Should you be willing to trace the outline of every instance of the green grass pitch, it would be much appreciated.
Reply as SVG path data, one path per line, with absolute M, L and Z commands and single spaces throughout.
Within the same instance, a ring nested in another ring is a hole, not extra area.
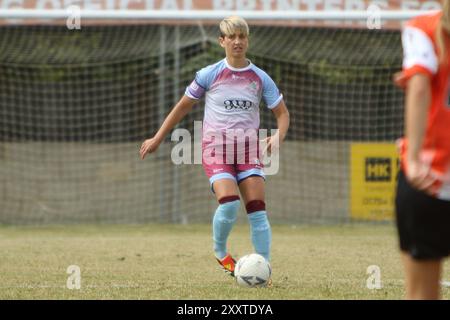
M 0 299 L 231 299 L 236 300 L 259 299 L 402 299 L 404 295 L 403 282 L 403 272 L 398 249 L 396 232 L 393 226 L 384 225 L 316 226 L 273 226 L 272 266 L 273 270 L 273 287 L 252 289 L 238 287 L 231 277 L 220 270 L 212 252 L 211 226 L 207 225 L 91 225 L 85 226 L 18 227 L 0 226 Z M 229 245 L 234 256 L 239 257 L 252 252 L 248 225 L 235 226 L 231 235 Z M 67 267 L 75 264 L 81 269 L 81 286 L 80 290 L 67 288 Z M 367 289 L 369 275 L 366 268 L 376 264 L 381 270 L 381 289 Z M 450 267 L 446 261 L 443 274 L 444 280 L 450 280 Z M 450 288 L 442 288 L 443 299 L 450 299 Z

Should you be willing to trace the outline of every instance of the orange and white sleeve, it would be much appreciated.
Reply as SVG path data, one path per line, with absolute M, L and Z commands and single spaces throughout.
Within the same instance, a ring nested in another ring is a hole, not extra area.
M 403 56 L 403 69 L 401 77 L 397 81 L 397 85 L 404 87 L 409 79 L 414 75 L 419 73 L 424 74 L 432 78 L 438 69 L 438 60 L 433 43 L 429 36 L 421 29 L 414 26 L 408 25 L 404 27 L 402 34 Z
M 395 81 L 397 85 L 404 88 L 407 82 L 413 75 L 421 73 L 426 75 L 432 78 L 435 73 L 437 72 L 439 64 L 435 49 L 432 41 L 425 31 L 413 24 L 409 24 L 404 27 L 402 34 L 403 56 L 403 69 L 400 76 Z

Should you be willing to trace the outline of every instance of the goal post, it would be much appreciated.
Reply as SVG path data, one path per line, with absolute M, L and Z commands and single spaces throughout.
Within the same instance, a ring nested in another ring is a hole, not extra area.
M 225 15 L 238 14 L 248 19 L 251 32 L 248 57 L 274 79 L 283 94 L 291 116 L 291 126 L 281 152 L 278 174 L 267 177 L 267 207 L 273 223 L 345 223 L 355 221 L 389 221 L 392 203 L 368 203 L 374 199 L 390 201 L 390 191 L 394 180 L 395 162 L 391 159 L 389 185 L 381 179 L 367 180 L 367 173 L 388 172 L 380 167 L 391 154 L 386 151 L 403 132 L 403 93 L 392 84 L 391 75 L 401 68 L 402 56 L 399 28 L 369 29 L 365 27 L 368 12 L 281 12 L 179 11 L 81 10 L 81 30 L 69 30 L 64 23 L 51 23 L 67 19 L 67 10 L 1 9 L 0 20 L 15 20 L 0 25 L 0 224 L 102 223 L 201 223 L 210 221 L 216 204 L 200 164 L 175 165 L 170 158 L 174 143 L 169 135 L 158 151 L 141 162 L 138 153 L 142 141 L 154 134 L 171 108 L 178 100 L 199 69 L 224 57 L 223 49 L 217 44 L 217 24 Z M 195 139 L 195 122 L 203 119 L 203 105 L 201 101 L 177 127 L 187 129 Z M 424 11 L 381 12 L 381 18 L 398 23 Z M 290 23 L 302 19 L 306 21 L 357 21 L 359 25 L 299 25 Z M 277 128 L 273 114 L 264 105 L 261 109 L 261 128 Z M 265 25 L 267 19 L 290 22 Z
M 101 20 L 108 19 L 121 20 L 136 19 L 177 21 L 183 20 L 190 21 L 220 20 L 227 16 L 238 15 L 248 20 L 365 20 L 375 15 L 383 20 L 393 20 L 397 21 L 409 19 L 413 17 L 424 13 L 424 10 L 378 10 L 373 7 L 373 9 L 354 11 L 331 10 L 323 11 L 306 11 L 284 10 L 269 11 L 255 10 L 241 10 L 237 11 L 233 10 L 104 10 L 80 9 L 76 12 L 84 19 Z M 66 9 L 0 9 L 0 18 L 7 19 L 67 19 L 77 6 L 70 6 Z

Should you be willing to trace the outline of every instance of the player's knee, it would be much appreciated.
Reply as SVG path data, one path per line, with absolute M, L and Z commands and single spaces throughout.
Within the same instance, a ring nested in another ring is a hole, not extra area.
M 225 196 L 218 199 L 219 204 L 223 204 L 230 203 L 235 201 L 239 201 L 240 199 L 241 198 L 237 195 L 232 195 L 230 196 Z
M 265 211 L 266 207 L 265 206 L 265 202 L 262 200 L 251 200 L 246 204 L 246 208 L 247 214 L 250 214 L 254 212 L 261 211 Z
M 221 216 L 224 220 L 221 222 L 234 223 L 237 217 L 237 213 L 240 207 L 240 200 L 239 196 L 235 195 L 237 196 L 228 196 L 220 198 L 219 200 L 220 206 L 216 209 L 221 212 Z

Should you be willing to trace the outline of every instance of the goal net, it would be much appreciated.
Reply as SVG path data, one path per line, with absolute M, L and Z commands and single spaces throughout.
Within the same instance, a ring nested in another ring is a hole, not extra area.
M 216 25 L 190 23 L 181 25 L 155 24 L 83 26 L 81 30 L 69 30 L 64 26 L 0 26 L 0 224 L 102 223 L 196 223 L 209 222 L 217 205 L 201 165 L 197 164 L 174 165 L 171 159 L 171 151 L 175 144 L 168 136 L 156 153 L 141 161 L 138 152 L 143 141 L 153 135 L 199 69 L 224 57 L 223 49 L 217 43 L 218 31 Z M 343 223 L 359 220 L 352 212 L 352 190 L 366 187 L 352 182 L 352 146 L 356 144 L 393 143 L 403 132 L 403 93 L 393 86 L 391 75 L 401 68 L 402 54 L 399 30 L 371 30 L 360 28 L 261 26 L 250 23 L 251 33 L 248 57 L 272 77 L 283 94 L 291 116 L 290 130 L 280 152 L 279 174 L 267 176 L 266 201 L 272 223 Z M 194 142 L 194 121 L 202 121 L 204 106 L 202 100 L 177 127 L 188 129 Z M 263 106 L 261 110 L 261 128 L 277 128 L 273 113 Z M 243 207 L 239 219 L 246 219 Z M 373 214 L 371 220 L 380 220 Z

